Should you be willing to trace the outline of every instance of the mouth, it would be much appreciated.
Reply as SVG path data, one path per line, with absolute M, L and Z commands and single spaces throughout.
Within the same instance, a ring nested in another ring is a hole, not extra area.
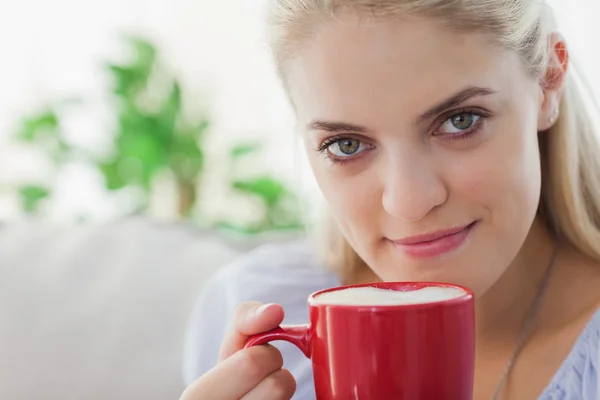
M 414 258 L 435 258 L 455 250 L 462 246 L 465 242 L 473 229 L 480 221 L 474 221 L 472 223 L 458 227 L 400 239 L 391 241 L 395 246 L 406 254 Z

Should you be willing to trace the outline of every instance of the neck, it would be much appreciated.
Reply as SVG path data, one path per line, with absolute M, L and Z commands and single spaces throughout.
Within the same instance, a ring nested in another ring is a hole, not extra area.
M 476 307 L 476 335 L 479 341 L 483 342 L 500 343 L 504 341 L 512 341 L 521 329 L 528 316 L 531 305 L 538 293 L 542 282 L 546 274 L 554 249 L 554 241 L 544 223 L 536 219 L 520 251 L 499 281 L 477 300 Z

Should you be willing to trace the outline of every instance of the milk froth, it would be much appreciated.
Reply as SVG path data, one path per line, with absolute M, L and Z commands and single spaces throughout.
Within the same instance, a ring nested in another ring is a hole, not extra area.
M 460 288 L 431 286 L 419 289 L 407 291 L 400 291 L 370 287 L 363 287 L 343 289 L 324 293 L 315 297 L 312 302 L 316 304 L 349 305 L 400 305 L 429 303 L 449 300 L 463 296 L 467 293 Z

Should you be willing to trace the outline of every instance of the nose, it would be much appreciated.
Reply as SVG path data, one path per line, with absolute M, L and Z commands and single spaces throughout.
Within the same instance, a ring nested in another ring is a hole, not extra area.
M 445 203 L 449 194 L 443 178 L 436 168 L 435 160 L 425 156 L 403 154 L 390 157 L 385 169 L 384 186 L 382 201 L 384 210 L 390 215 L 403 221 L 416 221 L 422 219 L 434 209 Z

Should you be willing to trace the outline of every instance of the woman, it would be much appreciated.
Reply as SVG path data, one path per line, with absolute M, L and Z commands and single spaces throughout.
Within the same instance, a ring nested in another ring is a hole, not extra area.
M 282 79 L 298 119 L 311 166 L 335 222 L 323 261 L 328 273 L 303 244 L 262 249 L 216 275 L 201 298 L 190 337 L 188 368 L 191 383 L 181 399 L 291 399 L 313 399 L 310 364 L 297 350 L 281 344 L 241 350 L 248 335 L 277 327 L 286 311 L 286 324 L 306 321 L 305 298 L 312 291 L 333 285 L 383 281 L 429 280 L 451 282 L 469 287 L 476 293 L 476 352 L 475 399 L 600 399 L 600 146 L 563 38 L 555 30 L 550 10 L 543 0 L 272 0 L 270 19 L 273 52 Z M 230 327 L 226 321 L 240 302 Z M 221 352 L 211 350 L 222 340 Z

